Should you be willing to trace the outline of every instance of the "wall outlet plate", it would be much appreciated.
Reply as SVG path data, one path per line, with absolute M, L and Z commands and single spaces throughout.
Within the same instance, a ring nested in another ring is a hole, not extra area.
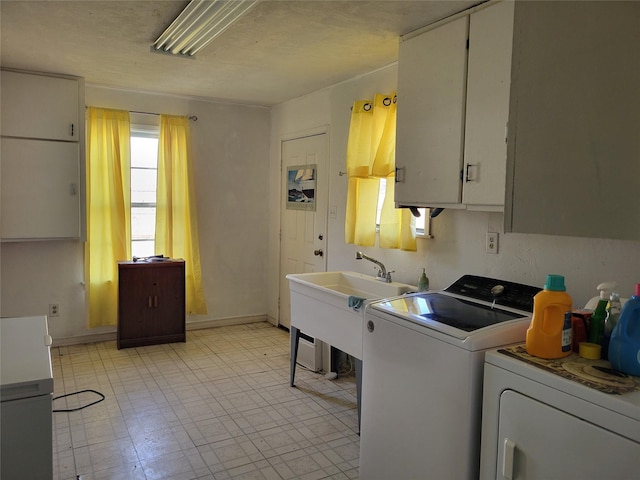
M 498 252 L 498 242 L 499 234 L 495 232 L 488 232 L 486 235 L 486 253 L 497 254 Z
M 51 317 L 57 317 L 60 315 L 59 304 L 49 304 L 49 311 L 48 316 Z

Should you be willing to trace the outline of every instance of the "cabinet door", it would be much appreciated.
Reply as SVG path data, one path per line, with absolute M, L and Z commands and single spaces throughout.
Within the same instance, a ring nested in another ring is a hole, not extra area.
M 513 29 L 514 2 L 506 1 L 478 11 L 471 14 L 470 19 L 466 113 L 463 189 L 462 203 L 469 205 L 502 207 L 504 203 L 506 171 L 506 131 L 509 107 Z
M 593 480 L 610 479 L 626 479 L 640 471 L 640 444 L 634 442 L 562 411 L 510 390 L 506 390 L 501 396 L 500 401 L 497 479 L 524 479 L 528 480 L 573 479 Z
M 8 71 L 1 71 L 2 89 L 1 95 L 2 103 L 2 135 L 18 137 L 73 141 L 78 141 L 80 133 L 78 128 L 79 104 L 79 85 L 77 80 L 71 79 Z
M 505 206 L 505 231 L 619 239 L 640 240 L 640 203 L 637 198 L 640 187 L 640 61 L 640 2 L 516 2 L 507 173 L 507 202 Z
M 154 268 L 131 266 L 120 266 L 119 271 L 118 324 L 118 343 L 127 346 L 137 344 L 136 340 L 148 337 L 149 326 L 153 321 L 153 287 L 157 274 Z
M 78 238 L 80 234 L 79 149 L 78 143 L 44 141 L 10 138 L 1 138 L 1 236 L 3 240 L 26 239 Z
M 400 46 L 398 70 L 398 103 L 396 165 L 398 169 L 396 174 L 395 201 L 398 206 L 416 206 L 453 205 L 461 203 L 461 179 L 463 146 L 464 104 L 466 79 L 468 16 L 456 20 L 403 41 Z
M 153 321 L 149 326 L 148 335 L 154 337 L 158 337 L 185 334 L 185 283 L 184 264 L 171 264 L 160 266 L 156 269 L 156 276 L 154 280 L 153 291 L 154 299 L 153 297 L 154 316 Z

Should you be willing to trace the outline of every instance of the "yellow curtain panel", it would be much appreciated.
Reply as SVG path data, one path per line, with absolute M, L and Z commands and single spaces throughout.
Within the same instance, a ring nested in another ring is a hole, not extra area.
M 363 246 L 374 246 L 376 234 L 376 220 L 380 183 L 380 178 L 386 178 L 386 193 L 380 220 L 380 247 L 415 251 L 417 247 L 415 237 L 415 221 L 408 210 L 395 208 L 393 200 L 395 173 L 396 111 L 396 92 L 390 95 L 376 94 L 373 100 L 356 101 L 353 106 L 349 132 L 346 161 L 347 165 L 348 185 L 345 227 L 345 242 Z
M 161 115 L 158 158 L 158 175 L 155 244 L 156 251 L 173 258 L 181 258 L 185 260 L 186 280 L 186 309 L 188 314 L 206 314 L 207 310 L 202 283 L 196 209 L 193 180 L 189 121 L 188 117 Z
M 87 240 L 85 244 L 85 280 L 88 303 L 88 322 L 90 328 L 117 324 L 117 262 L 131 257 L 130 199 L 130 127 L 129 112 L 89 107 L 86 112 L 87 121 L 86 154 L 86 182 Z

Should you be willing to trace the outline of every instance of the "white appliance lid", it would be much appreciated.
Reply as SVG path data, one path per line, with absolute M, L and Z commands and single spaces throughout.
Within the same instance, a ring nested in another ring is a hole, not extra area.
M 379 302 L 375 304 L 374 308 L 409 317 L 418 322 L 425 321 L 432 321 L 447 325 L 466 332 L 470 332 L 493 325 L 522 317 L 523 313 L 515 313 L 448 295 L 440 293 L 421 293 Z
M 21 383 L 53 378 L 50 354 L 51 337 L 48 335 L 47 316 L 0 318 L 0 382 L 3 386 L 17 383 Z

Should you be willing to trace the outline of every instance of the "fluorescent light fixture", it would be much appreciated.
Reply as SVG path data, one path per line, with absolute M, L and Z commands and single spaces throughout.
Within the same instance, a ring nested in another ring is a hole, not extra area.
M 153 44 L 152 49 L 160 53 L 169 53 L 184 56 L 193 56 L 221 34 L 238 19 L 249 11 L 260 0 L 192 0 L 157 40 Z

